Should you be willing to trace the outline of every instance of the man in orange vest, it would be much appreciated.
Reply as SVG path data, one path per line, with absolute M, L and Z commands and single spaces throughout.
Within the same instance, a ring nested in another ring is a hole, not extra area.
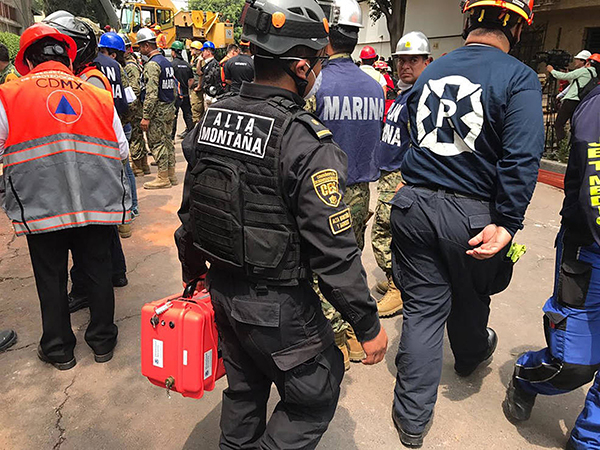
M 156 35 L 156 43 L 158 47 L 159 48 L 163 50 L 167 49 L 167 39 L 166 34 L 162 33 L 162 29 L 160 25 L 156 25 L 154 28 L 154 31 Z
M 4 164 L 3 182 L 7 188 L 2 204 L 18 236 L 26 235 L 42 312 L 43 333 L 38 349 L 39 358 L 60 370 L 67 370 L 75 366 L 74 350 L 76 339 L 72 331 L 67 296 L 68 251 L 72 252 L 88 282 L 91 320 L 85 334 L 86 341 L 93 351 L 96 362 L 107 362 L 112 358 L 118 331 L 114 321 L 114 295 L 111 276 L 110 238 L 114 225 L 130 222 L 131 196 L 122 163 L 128 156 L 128 144 L 110 94 L 76 77 L 71 69 L 77 54 L 77 45 L 72 38 L 45 24 L 34 24 L 22 34 L 15 64 L 23 78 L 0 86 L 0 155 Z M 36 111 L 36 121 L 29 120 L 30 111 Z

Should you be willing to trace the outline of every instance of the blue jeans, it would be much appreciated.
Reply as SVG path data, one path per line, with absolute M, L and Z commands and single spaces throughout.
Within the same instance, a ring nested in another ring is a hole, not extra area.
M 130 165 L 129 159 L 127 159 L 125 166 L 126 174 L 130 185 L 132 198 L 132 210 L 137 216 L 138 212 L 138 201 L 136 183 L 134 174 Z M 127 139 L 130 143 L 132 132 L 132 128 L 131 124 L 126 124 L 123 128 Z

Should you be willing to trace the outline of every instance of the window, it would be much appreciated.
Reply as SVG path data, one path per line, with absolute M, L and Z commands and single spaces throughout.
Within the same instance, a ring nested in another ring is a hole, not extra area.
M 586 28 L 586 36 L 584 48 L 588 50 L 592 53 L 600 53 L 600 28 Z
M 161 26 L 167 26 L 171 25 L 173 15 L 171 10 L 163 10 L 157 9 L 156 12 L 157 24 Z

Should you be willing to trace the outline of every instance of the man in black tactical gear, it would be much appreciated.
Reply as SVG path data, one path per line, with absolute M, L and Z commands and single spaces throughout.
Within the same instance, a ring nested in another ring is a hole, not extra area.
M 250 1 L 244 11 L 244 38 L 252 43 L 255 56 L 256 83 L 243 83 L 239 96 L 226 97 L 208 110 L 201 124 L 184 140 L 184 152 L 189 164 L 186 175 L 183 202 L 179 215 L 183 225 L 175 232 L 185 283 L 206 272 L 205 260 L 211 261 L 208 282 L 218 326 L 229 387 L 223 393 L 220 449 L 281 448 L 314 449 L 334 416 L 344 371 L 342 354 L 334 344 L 333 330 L 321 311 L 320 302 L 309 281 L 313 271 L 319 278 L 321 291 L 352 326 L 366 353 L 365 364 L 376 364 L 384 358 L 388 338 L 379 323 L 376 304 L 370 295 L 351 224 L 350 211 L 343 201 L 346 177 L 346 155 L 333 141 L 329 129 L 302 108 L 304 96 L 309 96 L 321 69 L 328 26 L 321 8 L 312 0 L 280 0 L 276 3 Z M 276 385 L 281 399 L 267 423 L 266 409 L 272 383 Z

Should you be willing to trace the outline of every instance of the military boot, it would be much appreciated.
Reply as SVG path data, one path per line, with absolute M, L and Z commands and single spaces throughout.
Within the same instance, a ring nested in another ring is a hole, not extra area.
M 387 280 L 378 280 L 376 284 L 376 291 L 383 295 L 387 292 L 389 285 Z
M 361 344 L 357 339 L 354 331 L 351 326 L 347 330 L 347 343 L 349 358 L 350 361 L 355 362 L 361 362 L 366 356 L 363 349 Z
M 170 167 L 168 170 L 168 177 L 170 182 L 172 186 L 176 186 L 178 184 L 178 180 L 175 173 L 175 167 Z
M 145 155 L 140 159 L 143 172 L 144 175 L 147 175 L 151 173 L 149 163 L 148 165 L 148 160 L 147 155 Z
M 141 160 L 132 160 L 132 169 L 135 177 L 140 177 L 144 175 L 144 172 Z
M 150 182 L 144 183 L 144 189 L 158 189 L 169 188 L 172 186 L 168 175 L 168 171 L 159 171 L 156 179 Z
M 343 355 L 344 361 L 344 367 L 346 371 L 350 369 L 350 362 L 348 349 L 347 342 L 347 337 L 346 330 L 333 334 L 335 338 L 335 343 L 341 351 Z
M 389 287 L 387 292 L 378 303 L 378 311 L 380 317 L 390 317 L 403 309 L 403 303 L 400 292 L 394 284 L 392 277 L 388 275 L 388 283 Z

